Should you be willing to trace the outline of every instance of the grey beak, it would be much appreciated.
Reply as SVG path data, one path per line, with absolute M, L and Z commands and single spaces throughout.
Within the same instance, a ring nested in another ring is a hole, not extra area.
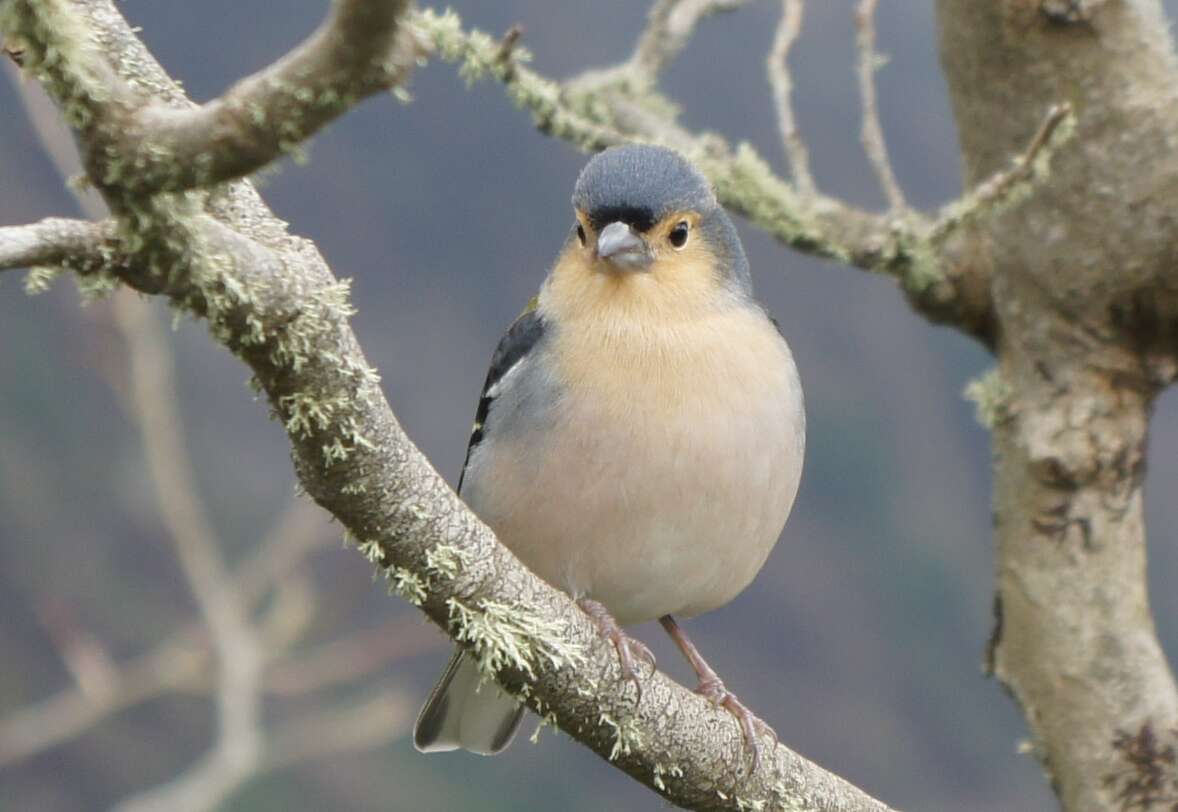
M 622 270 L 643 270 L 649 266 L 653 258 L 643 238 L 624 222 L 613 222 L 606 226 L 600 233 L 597 240 L 597 255 Z

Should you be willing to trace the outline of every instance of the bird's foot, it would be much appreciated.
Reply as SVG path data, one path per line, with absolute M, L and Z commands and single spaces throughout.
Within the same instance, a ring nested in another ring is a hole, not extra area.
M 636 663 L 636 657 L 649 663 L 652 676 L 656 668 L 655 656 L 646 645 L 624 633 L 607 609 L 599 602 L 586 598 L 582 598 L 577 601 L 578 606 L 595 622 L 601 635 L 612 643 L 616 651 L 624 679 L 634 685 L 636 692 L 636 704 L 640 704 L 642 696 L 641 676 Z
M 713 673 L 702 677 L 695 691 L 709 700 L 714 704 L 727 710 L 735 717 L 741 728 L 747 749 L 751 758 L 749 774 L 755 773 L 759 767 L 761 759 L 760 735 L 768 735 L 772 740 L 775 749 L 779 741 L 774 729 L 758 717 L 731 692 L 727 689 L 721 679 Z
M 759 767 L 761 758 L 760 734 L 771 736 L 775 749 L 779 739 L 773 729 L 754 714 L 730 692 L 672 616 L 668 615 L 660 618 L 660 622 L 689 661 L 699 681 L 696 691 L 715 704 L 728 710 L 739 723 L 751 761 L 748 775 L 755 773 Z

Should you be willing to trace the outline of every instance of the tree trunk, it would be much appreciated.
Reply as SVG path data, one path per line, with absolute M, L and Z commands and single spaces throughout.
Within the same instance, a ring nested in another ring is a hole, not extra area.
M 941 53 L 959 131 L 967 186 L 1003 167 L 1052 103 L 1069 102 L 1077 115 L 1076 139 L 1057 154 L 1049 179 L 1018 209 L 989 222 L 973 238 L 974 260 L 991 266 L 999 373 L 986 394 L 994 424 L 997 567 L 996 623 L 987 665 L 1021 705 L 1034 737 L 1034 746 L 1067 812 L 1171 808 L 1178 800 L 1172 745 L 1178 736 L 1178 688 L 1156 637 L 1147 597 L 1142 488 L 1151 399 L 1174 378 L 1174 212 L 1178 210 L 1178 103 L 1178 68 L 1161 5 L 1153 0 L 938 0 Z

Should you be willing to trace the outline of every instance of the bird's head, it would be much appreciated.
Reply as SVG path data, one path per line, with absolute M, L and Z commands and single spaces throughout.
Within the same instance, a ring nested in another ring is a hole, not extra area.
M 626 299 L 641 299 L 651 304 L 672 298 L 682 304 L 748 296 L 749 288 L 748 264 L 736 230 L 703 175 L 688 160 L 668 148 L 635 144 L 608 149 L 592 158 L 578 177 L 572 198 L 576 219 L 554 274 L 581 283 L 580 287 Z

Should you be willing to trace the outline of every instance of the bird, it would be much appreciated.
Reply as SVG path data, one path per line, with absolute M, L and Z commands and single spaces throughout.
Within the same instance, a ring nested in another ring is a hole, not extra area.
M 574 183 L 574 221 L 538 294 L 499 341 L 484 385 L 457 490 L 466 503 L 529 570 L 570 595 L 614 645 L 624 677 L 641 690 L 639 661 L 655 662 L 648 649 L 622 628 L 657 619 L 687 658 L 700 681 L 696 690 L 736 716 L 756 769 L 760 756 L 757 734 L 768 728 L 729 691 L 675 619 L 709 612 L 731 601 L 754 579 L 782 532 L 799 487 L 805 444 L 805 415 L 801 383 L 791 351 L 778 326 L 753 296 L 748 261 L 734 225 L 704 175 L 683 154 L 662 146 L 634 143 L 608 148 L 589 160 Z M 459 749 L 491 756 L 507 747 L 522 721 L 523 705 L 483 681 L 473 657 L 458 647 L 415 722 L 414 744 L 423 753 Z

